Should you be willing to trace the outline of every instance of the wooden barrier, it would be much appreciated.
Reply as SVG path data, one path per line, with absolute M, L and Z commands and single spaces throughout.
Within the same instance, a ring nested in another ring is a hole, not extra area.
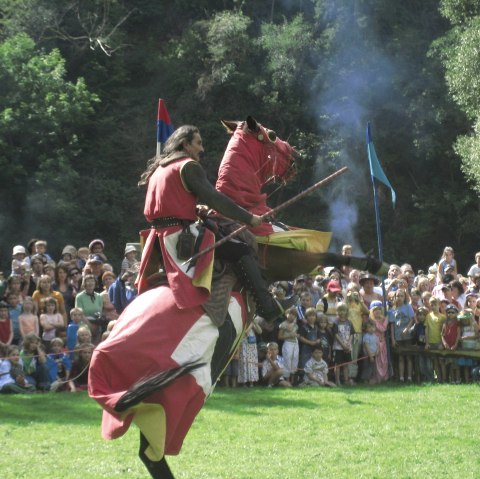
M 469 358 L 476 359 L 480 360 L 480 349 L 461 349 L 459 348 L 455 350 L 437 349 L 424 349 L 414 346 L 408 347 L 397 347 L 393 349 L 393 352 L 397 354 L 412 355 L 422 355 L 432 357 L 438 356 L 436 357 L 463 358 Z

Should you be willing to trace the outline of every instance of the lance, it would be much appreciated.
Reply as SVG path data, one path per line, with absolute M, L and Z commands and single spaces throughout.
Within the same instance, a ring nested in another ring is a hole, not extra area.
M 345 166 L 323 179 L 281 204 L 261 216 L 262 220 L 265 220 L 275 215 L 275 214 L 291 205 L 320 187 L 323 186 L 337 177 L 348 171 L 348 167 Z M 222 245 L 239 234 L 250 226 L 245 224 L 241 226 L 229 234 L 193 256 L 182 263 L 183 266 L 197 259 L 205 254 Z

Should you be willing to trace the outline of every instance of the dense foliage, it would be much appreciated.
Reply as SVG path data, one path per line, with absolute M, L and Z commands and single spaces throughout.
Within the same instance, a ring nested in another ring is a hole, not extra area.
M 2 265 L 7 265 L 11 246 L 35 236 L 47 239 L 55 256 L 66 242 L 81 245 L 95 237 L 104 238 L 111 257 L 119 257 L 125 241 L 134 241 L 144 224 L 142 209 L 144 192 L 136 186 L 137 179 L 155 150 L 155 113 L 158 96 L 165 99 L 174 124 L 192 123 L 200 126 L 207 149 L 205 164 L 212 181 L 228 139 L 222 131 L 219 119 L 243 119 L 250 113 L 298 147 L 306 158 L 295 182 L 271 196 L 271 203 L 279 202 L 344 164 L 352 171 L 327 188 L 286 212 L 282 219 L 296 225 L 336 231 L 334 246 L 353 241 L 357 253 L 376 249 L 375 221 L 365 142 L 366 122 L 371 121 L 378 157 L 397 194 L 398 206 L 392 210 L 388 192 L 379 188 L 385 259 L 410 263 L 420 269 L 436 261 L 445 245 L 454 246 L 462 270 L 468 267 L 477 248 L 480 181 L 480 106 L 478 98 L 480 62 L 476 46 L 480 37 L 480 7 L 472 0 L 377 1 L 371 0 L 291 0 L 260 2 L 249 0 L 175 0 L 159 2 L 144 0 L 0 0 L 0 214 Z

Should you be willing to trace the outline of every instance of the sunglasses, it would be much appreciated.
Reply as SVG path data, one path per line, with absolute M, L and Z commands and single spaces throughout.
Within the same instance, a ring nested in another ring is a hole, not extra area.
M 70 275 L 71 276 L 79 275 L 81 273 L 77 271 L 73 272 L 71 272 Z
M 447 314 L 457 314 L 457 312 L 455 311 L 447 311 Z

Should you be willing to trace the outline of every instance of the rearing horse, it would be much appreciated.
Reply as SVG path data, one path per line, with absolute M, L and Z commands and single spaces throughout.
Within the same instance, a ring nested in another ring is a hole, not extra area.
M 266 201 L 268 196 L 261 190 L 267 184 L 280 181 L 285 183 L 296 174 L 295 160 L 299 157 L 297 153 L 286 141 L 279 139 L 275 132 L 264 127 L 249 115 L 246 121 L 221 121 L 228 132 L 232 135 L 219 168 L 216 189 L 232 198 L 237 204 L 254 213 L 260 215 L 266 214 L 271 211 Z M 257 236 L 259 247 L 259 259 L 269 280 L 290 280 L 301 274 L 310 272 L 319 265 L 340 267 L 347 266 L 360 270 L 382 275 L 388 271 L 388 265 L 372 257 L 362 257 L 346 256 L 327 252 L 331 237 L 331 233 L 288 227 L 280 223 L 270 222 L 250 230 Z

